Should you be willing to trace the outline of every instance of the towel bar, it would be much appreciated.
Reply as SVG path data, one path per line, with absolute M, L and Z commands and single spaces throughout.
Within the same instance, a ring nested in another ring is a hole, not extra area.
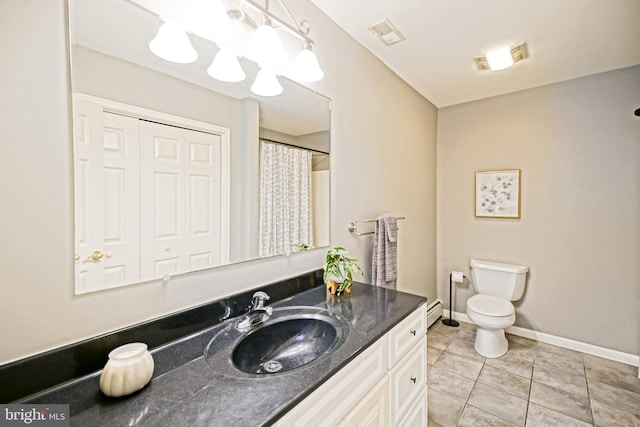
M 366 232 L 358 232 L 357 229 L 357 224 L 360 223 L 364 223 L 377 222 L 377 218 L 373 219 L 366 219 L 358 220 L 349 223 L 348 228 L 349 232 L 350 232 L 358 236 L 368 235 L 370 234 L 374 234 L 374 231 Z M 405 217 L 396 217 L 396 220 L 401 220 L 406 219 Z

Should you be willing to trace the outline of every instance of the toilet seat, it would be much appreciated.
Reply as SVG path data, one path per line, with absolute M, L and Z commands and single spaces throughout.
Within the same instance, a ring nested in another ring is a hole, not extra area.
M 472 310 L 477 313 L 482 315 L 494 317 L 507 317 L 512 315 L 515 313 L 515 309 L 512 303 L 505 299 L 488 295 L 477 294 L 467 300 L 467 308 Z
M 506 299 L 488 295 L 481 294 L 477 294 L 467 300 L 467 314 L 471 321 L 477 325 L 476 335 L 474 345 L 475 350 L 481 355 L 488 358 L 495 358 L 500 357 L 506 353 L 508 349 L 508 342 L 506 338 L 504 329 L 514 324 L 515 320 L 515 309 L 512 303 Z

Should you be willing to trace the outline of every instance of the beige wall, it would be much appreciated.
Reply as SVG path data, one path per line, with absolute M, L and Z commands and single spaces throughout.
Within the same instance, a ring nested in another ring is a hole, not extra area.
M 0 3 L 0 62 L 3 66 L 0 82 L 0 113 L 3 118 L 3 141 L 0 145 L 0 192 L 3 200 L 0 216 L 0 359 L 2 363 L 245 290 L 320 267 L 325 254 L 322 250 L 241 264 L 177 277 L 166 284 L 154 282 L 80 296 L 73 296 L 73 225 L 71 125 L 65 0 L 5 0 Z M 436 220 L 436 108 L 414 91 L 306 0 L 291 6 L 296 16 L 303 16 L 312 23 L 316 50 L 327 77 L 316 88 L 332 99 L 332 243 L 346 245 L 363 263 L 370 278 L 371 237 L 354 237 L 347 232 L 347 222 L 387 211 L 408 217 L 401 225 L 399 288 L 435 298 Z
M 640 354 L 640 148 L 640 119 L 632 114 L 640 101 L 640 67 L 634 67 L 442 109 L 438 113 L 438 293 L 448 306 L 448 275 L 451 270 L 468 270 L 469 259 L 476 258 L 522 264 L 531 267 L 525 294 L 516 304 L 517 326 L 633 354 Z M 474 171 L 517 168 L 522 170 L 521 219 L 474 219 Z M 466 301 L 475 291 L 466 281 L 458 290 L 454 310 L 466 313 Z

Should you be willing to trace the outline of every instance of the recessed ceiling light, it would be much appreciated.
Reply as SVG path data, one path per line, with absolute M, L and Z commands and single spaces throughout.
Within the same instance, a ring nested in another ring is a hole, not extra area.
M 486 57 L 489 67 L 493 71 L 497 71 L 505 69 L 511 67 L 514 63 L 509 47 L 504 47 L 486 53 Z
M 368 28 L 374 34 L 387 46 L 389 46 L 399 42 L 405 40 L 405 38 L 390 21 L 389 19 L 385 19 L 385 20 L 374 25 Z
M 515 63 L 523 59 L 528 57 L 528 52 L 526 42 L 523 42 L 511 47 L 504 47 L 489 52 L 484 55 L 475 57 L 474 59 L 479 69 L 484 70 L 499 71 L 510 67 Z

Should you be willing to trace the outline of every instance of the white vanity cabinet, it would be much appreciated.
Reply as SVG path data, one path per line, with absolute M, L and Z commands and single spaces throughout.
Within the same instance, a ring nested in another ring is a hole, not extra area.
M 402 426 L 418 427 L 427 425 L 426 348 L 426 305 L 422 305 L 327 381 L 280 419 L 275 427 L 332 426 L 348 427 L 355 426 L 366 426 L 370 427 L 387 426 L 391 427 Z

